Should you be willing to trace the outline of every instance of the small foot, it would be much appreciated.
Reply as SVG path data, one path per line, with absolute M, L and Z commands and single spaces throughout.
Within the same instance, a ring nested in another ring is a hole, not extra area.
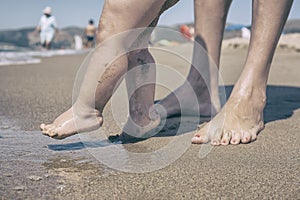
M 83 115 L 73 115 L 73 108 L 70 108 L 70 109 L 62 114 L 51 124 L 45 125 L 47 124 L 41 124 L 40 127 L 43 134 L 47 136 L 51 137 L 55 139 L 63 139 L 79 133 L 82 132 L 90 131 L 95 130 L 101 126 L 103 122 L 103 119 L 99 111 L 97 110 L 90 111 Z

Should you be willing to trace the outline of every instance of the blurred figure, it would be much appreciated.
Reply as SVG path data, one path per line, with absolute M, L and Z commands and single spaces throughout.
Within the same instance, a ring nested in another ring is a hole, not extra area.
M 56 32 L 58 31 L 57 26 L 56 20 L 54 16 L 52 16 L 52 11 L 51 7 L 47 7 L 43 10 L 43 14 L 44 14 L 40 19 L 38 26 L 36 27 L 36 31 L 40 33 L 40 39 L 42 46 L 46 49 L 50 49 L 53 40 Z
M 83 44 L 82 37 L 78 35 L 76 35 L 74 36 L 75 50 L 81 50 L 83 46 Z
M 84 34 L 85 33 L 86 40 L 85 47 L 88 48 L 92 48 L 94 45 L 94 40 L 96 32 L 96 27 L 94 26 L 94 22 L 91 18 L 89 21 L 89 23 L 86 27 L 85 30 Z
M 247 27 L 242 27 L 241 30 L 241 37 L 246 39 L 250 39 L 251 35 L 251 33 L 250 29 L 246 28 Z
M 192 36 L 191 31 L 190 33 L 190 28 L 186 25 L 184 24 L 180 26 L 180 31 L 181 33 L 186 39 L 191 40 Z

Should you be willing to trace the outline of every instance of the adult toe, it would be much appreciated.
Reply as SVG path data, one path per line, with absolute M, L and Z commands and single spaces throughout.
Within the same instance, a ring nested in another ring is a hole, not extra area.
M 246 131 L 244 131 L 242 135 L 242 141 L 241 139 L 242 143 L 244 143 L 245 144 L 250 142 L 251 140 L 251 136 L 250 132 Z
M 192 139 L 191 142 L 194 144 L 201 144 L 209 142 L 209 138 L 206 127 L 203 125 L 199 125 L 201 126 L 198 126 L 196 133 Z
M 232 136 L 230 142 L 231 144 L 236 145 L 240 143 L 241 137 L 241 133 L 236 131 L 231 131 Z
M 211 140 L 211 144 L 215 146 L 217 146 L 221 144 L 221 139 L 223 134 L 223 130 L 222 129 L 218 129 L 216 130 L 215 131 L 213 135 L 212 133 Z
M 251 141 L 255 141 L 257 137 L 257 132 L 256 131 L 252 131 L 250 134 L 251 134 Z
M 191 142 L 194 144 L 203 144 L 209 142 L 209 138 L 206 134 L 202 133 L 196 133 L 192 139 Z
M 231 135 L 231 131 L 227 130 L 224 130 L 223 133 L 221 141 L 221 145 L 228 145 L 230 143 Z

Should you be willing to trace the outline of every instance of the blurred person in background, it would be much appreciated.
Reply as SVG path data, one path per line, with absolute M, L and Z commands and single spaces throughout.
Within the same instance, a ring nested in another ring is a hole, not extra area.
M 94 22 L 91 18 L 89 21 L 89 23 L 86 27 L 84 32 L 86 41 L 85 46 L 87 48 L 92 48 L 94 46 L 95 40 L 96 28 L 94 24 Z
M 58 30 L 57 28 L 57 24 L 56 20 L 54 16 L 52 16 L 52 11 L 51 7 L 46 7 L 43 11 L 43 15 L 40 19 L 38 26 L 36 28 L 36 32 L 39 32 L 40 34 L 40 40 L 43 47 L 48 50 L 51 48 L 51 45 L 55 36 L 55 34 Z

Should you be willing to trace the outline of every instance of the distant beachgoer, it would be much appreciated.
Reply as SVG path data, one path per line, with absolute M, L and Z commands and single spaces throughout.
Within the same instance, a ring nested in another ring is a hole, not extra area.
M 94 26 L 94 22 L 91 18 L 91 20 L 89 20 L 89 24 L 87 25 L 85 29 L 86 45 L 85 44 L 86 48 L 92 48 L 94 46 L 94 42 L 96 31 L 96 27 Z
M 242 27 L 241 32 L 242 37 L 241 35 L 241 37 L 246 39 L 250 39 L 251 35 L 251 31 L 247 28 L 246 27 Z
M 192 33 L 191 35 L 190 28 L 188 26 L 183 24 L 183 25 L 180 26 L 180 31 L 184 37 L 188 39 L 189 41 L 192 37 Z
M 40 40 L 43 47 L 47 49 L 50 49 L 53 40 L 56 32 L 58 31 L 57 26 L 56 20 L 54 16 L 52 16 L 52 11 L 51 7 L 46 7 L 43 11 L 43 15 L 40 19 L 38 26 L 36 27 L 36 31 L 40 32 Z
M 78 35 L 75 35 L 74 38 L 75 46 L 75 50 L 81 50 L 83 45 L 82 37 Z

